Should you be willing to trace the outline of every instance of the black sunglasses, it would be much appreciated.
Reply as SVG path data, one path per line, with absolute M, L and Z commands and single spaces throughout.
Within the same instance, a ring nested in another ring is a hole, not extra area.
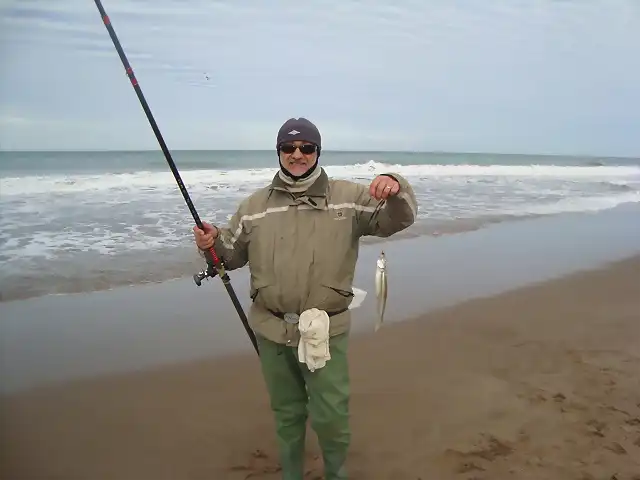
M 314 144 L 304 144 L 297 147 L 293 144 L 285 143 L 280 146 L 280 151 L 286 154 L 292 154 L 298 147 L 302 154 L 308 155 L 313 153 L 317 150 L 317 146 Z

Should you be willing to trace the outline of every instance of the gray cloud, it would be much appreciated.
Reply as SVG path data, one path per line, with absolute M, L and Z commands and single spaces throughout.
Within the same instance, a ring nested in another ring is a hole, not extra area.
M 327 148 L 534 152 L 639 155 L 640 65 L 640 2 L 632 0 L 591 1 L 400 1 L 393 6 L 383 1 L 350 1 L 296 2 L 292 0 L 238 1 L 102 0 L 170 148 L 271 148 L 278 125 L 289 116 L 306 115 L 318 123 L 327 139 Z M 0 78 L 0 149 L 158 148 L 156 142 L 93 2 L 82 0 L 10 0 L 1 4 L 0 35 L 3 74 Z

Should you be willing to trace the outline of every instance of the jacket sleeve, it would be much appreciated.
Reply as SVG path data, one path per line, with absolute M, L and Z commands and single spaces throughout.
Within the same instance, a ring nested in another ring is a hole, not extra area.
M 235 270 L 242 267 L 248 263 L 248 248 L 249 238 L 243 220 L 246 214 L 248 200 L 244 200 L 240 205 L 238 209 L 232 217 L 226 227 L 217 226 L 219 234 L 215 240 L 213 247 L 216 254 L 222 261 L 227 271 Z M 205 253 L 198 249 L 203 258 Z
M 399 192 L 385 201 L 378 201 L 370 195 L 368 186 L 360 186 L 356 202 L 358 210 L 357 219 L 359 236 L 369 236 L 388 237 L 411 226 L 416 221 L 418 207 L 414 191 L 406 179 L 397 173 L 385 173 L 400 184 Z

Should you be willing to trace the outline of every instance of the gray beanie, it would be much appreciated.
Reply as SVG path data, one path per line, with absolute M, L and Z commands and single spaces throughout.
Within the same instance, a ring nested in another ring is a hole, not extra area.
M 316 144 L 319 151 L 321 148 L 321 136 L 317 127 L 310 121 L 303 117 L 298 118 L 289 118 L 280 128 L 277 137 L 276 150 L 283 142 L 301 140 Z

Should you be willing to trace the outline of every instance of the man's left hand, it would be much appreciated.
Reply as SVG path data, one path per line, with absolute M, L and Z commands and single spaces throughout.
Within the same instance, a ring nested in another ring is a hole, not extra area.
M 370 195 L 378 200 L 387 199 L 388 197 L 396 195 L 400 191 L 400 186 L 398 182 L 391 177 L 384 175 L 378 175 L 373 181 L 370 186 Z

